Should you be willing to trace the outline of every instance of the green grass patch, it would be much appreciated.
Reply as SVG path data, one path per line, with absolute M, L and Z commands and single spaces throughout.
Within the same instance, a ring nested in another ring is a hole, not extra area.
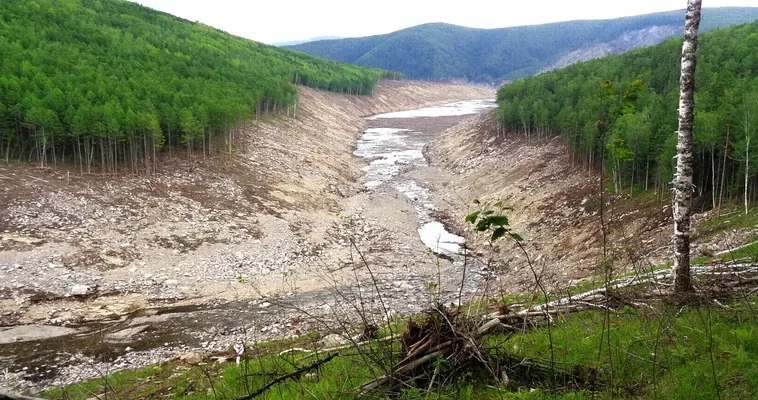
M 599 311 L 579 313 L 559 321 L 552 331 L 553 343 L 556 365 L 562 369 L 577 365 L 596 368 L 598 372 L 597 382 L 603 386 L 602 393 L 607 396 L 612 393 L 621 398 L 702 399 L 749 399 L 758 387 L 758 326 L 756 316 L 749 309 L 721 310 L 702 308 L 665 308 L 652 312 L 639 312 L 630 308 L 618 315 L 611 314 L 609 321 L 605 323 L 606 313 Z M 546 328 L 512 338 L 503 344 L 511 353 L 527 358 L 550 360 L 550 344 Z M 498 338 L 492 336 L 491 341 L 496 344 Z
M 752 237 L 753 242 L 745 246 L 737 248 L 717 256 L 704 256 L 698 257 L 693 260 L 693 264 L 710 264 L 715 263 L 738 262 L 758 262 L 758 241 L 754 241 L 758 238 Z
M 556 318 L 552 327 L 552 345 L 557 370 L 580 370 L 592 384 L 587 387 L 562 388 L 559 381 L 556 393 L 546 386 L 526 387 L 515 378 L 507 388 L 495 383 L 485 374 L 475 372 L 459 374 L 428 392 L 426 384 L 405 389 L 392 398 L 409 399 L 602 399 L 610 397 L 628 399 L 749 399 L 758 389 L 758 318 L 748 303 L 734 304 L 728 309 L 689 306 L 683 308 L 657 304 L 655 310 L 625 308 L 616 313 L 588 311 Z M 183 399 L 229 399 L 257 390 L 271 380 L 315 361 L 316 357 L 306 358 L 300 353 L 292 353 L 282 357 L 273 352 L 237 364 L 232 362 L 191 367 L 178 362 L 112 374 L 107 380 L 108 399 L 158 398 Z M 312 373 L 280 383 L 258 398 L 264 399 L 354 399 L 360 385 L 380 375 L 390 362 L 388 345 L 374 344 L 359 351 L 350 349 Z M 486 340 L 493 355 L 507 353 L 520 359 L 550 361 L 550 341 L 546 326 L 524 333 L 511 336 L 491 335 Z M 105 394 L 105 380 L 98 379 L 44 393 L 48 399 L 86 399 Z M 399 343 L 394 343 L 392 351 L 395 362 L 400 355 Z M 266 344 L 266 349 L 286 347 L 284 341 L 280 345 Z M 377 398 L 391 398 L 380 394 Z
M 719 216 L 715 216 L 703 221 L 695 227 L 693 234 L 693 239 L 700 241 L 706 241 L 716 236 L 721 233 L 735 229 L 744 229 L 755 228 L 758 224 L 758 210 L 752 210 L 745 214 L 743 210 L 735 209 L 728 212 L 726 211 Z

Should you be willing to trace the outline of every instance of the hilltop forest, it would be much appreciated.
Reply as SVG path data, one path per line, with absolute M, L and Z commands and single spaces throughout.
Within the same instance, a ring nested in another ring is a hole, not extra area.
M 409 28 L 383 35 L 335 40 L 316 41 L 288 47 L 297 50 L 338 61 L 398 71 L 411 79 L 442 80 L 454 78 L 464 78 L 471 81 L 491 83 L 503 79 L 515 79 L 533 75 L 550 66 L 562 56 L 577 50 L 586 50 L 591 53 L 595 46 L 610 43 L 615 55 L 634 48 L 658 43 L 681 34 L 681 22 L 685 11 L 680 10 L 606 20 L 585 20 L 495 29 L 476 29 L 441 23 L 427 24 Z M 701 27 L 702 32 L 732 25 L 755 21 L 758 17 L 758 8 L 708 8 L 704 9 Z
M 560 135 L 570 143 L 572 160 L 577 164 L 589 168 L 598 168 L 603 158 L 615 192 L 655 189 L 662 191 L 668 190 L 675 168 L 678 92 L 679 88 L 681 40 L 670 40 L 660 45 L 630 52 L 623 55 L 577 64 L 564 69 L 517 81 L 498 91 L 499 121 L 504 131 L 535 138 Z M 758 191 L 756 176 L 758 169 L 758 53 L 758 22 L 716 31 L 701 36 L 696 78 L 696 91 L 694 177 L 696 194 L 716 207 L 726 197 L 744 195 L 746 202 L 754 200 Z
M 201 149 L 204 154 L 214 148 L 231 149 L 232 128 L 240 122 L 261 114 L 288 111 L 297 99 L 296 84 L 343 93 L 369 94 L 381 77 L 400 77 L 394 73 L 338 63 L 236 37 L 199 23 L 194 23 L 123 0 L 3 0 L 0 5 L 0 156 L 6 160 L 36 161 L 42 166 L 66 162 L 76 164 L 82 171 L 97 168 L 110 172 L 126 167 L 134 171 L 149 170 L 157 150 L 174 148 Z

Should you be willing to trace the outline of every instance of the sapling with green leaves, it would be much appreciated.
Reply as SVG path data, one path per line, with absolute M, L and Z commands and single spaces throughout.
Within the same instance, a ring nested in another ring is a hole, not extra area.
M 481 207 L 480 209 L 471 213 L 466 216 L 465 221 L 472 224 L 478 232 L 492 231 L 489 241 L 493 242 L 504 237 L 508 236 L 517 242 L 522 242 L 523 238 L 517 233 L 512 231 L 507 216 L 502 214 L 506 211 L 513 211 L 512 207 L 505 206 L 502 201 L 497 201 L 490 208 L 487 204 L 483 204 L 478 200 L 474 200 L 474 204 Z

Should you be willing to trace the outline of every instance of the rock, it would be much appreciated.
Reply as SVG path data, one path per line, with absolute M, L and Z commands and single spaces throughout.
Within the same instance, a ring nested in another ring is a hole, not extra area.
M 272 304 L 268 302 L 264 302 L 260 304 L 259 303 L 259 308 L 266 308 L 271 306 Z
M 10 328 L 3 328 L 0 332 L 0 345 L 8 344 L 16 342 L 24 342 L 49 339 L 72 335 L 80 332 L 80 330 L 72 328 L 43 325 L 18 325 Z
M 349 340 L 337 334 L 329 334 L 322 338 L 319 342 L 319 344 L 325 347 L 332 347 L 341 345 L 345 344 L 349 342 Z
M 105 336 L 105 341 L 110 341 L 119 342 L 133 340 L 133 337 L 138 334 L 149 328 L 149 325 L 137 325 L 115 332 L 110 333 Z
M 90 288 L 86 285 L 81 284 L 77 284 L 72 287 L 71 291 L 71 295 L 76 296 L 83 296 L 88 294 Z
M 203 359 L 201 355 L 197 353 L 193 352 L 192 352 L 185 354 L 180 357 L 180 360 L 190 365 L 197 365 L 201 363 L 202 363 Z
M 100 254 L 100 257 L 103 262 L 109 265 L 117 267 L 122 267 L 126 265 L 127 261 L 121 258 L 115 256 L 111 256 L 106 254 Z
M 13 241 L 19 243 L 31 245 L 41 245 L 46 241 L 43 239 L 29 236 L 9 235 L 3 235 L 1 240 L 8 241 Z
M 175 279 L 168 279 L 164 281 L 163 280 L 163 285 L 166 286 L 177 286 L 179 285 L 179 281 Z

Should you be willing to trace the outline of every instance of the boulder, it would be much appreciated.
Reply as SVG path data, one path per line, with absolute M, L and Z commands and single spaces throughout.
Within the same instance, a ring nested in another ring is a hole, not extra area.
M 203 357 L 198 353 L 194 352 L 190 352 L 180 356 L 180 360 L 190 365 L 197 365 L 203 362 Z

